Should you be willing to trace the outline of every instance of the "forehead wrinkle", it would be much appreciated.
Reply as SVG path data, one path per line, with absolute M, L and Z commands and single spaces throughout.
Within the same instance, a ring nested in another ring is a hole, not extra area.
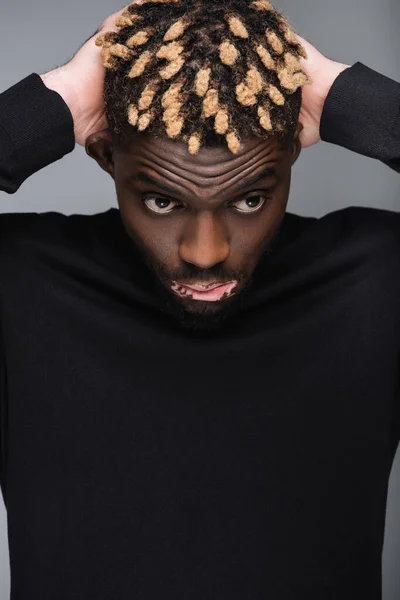
M 197 183 L 193 178 L 198 180 L 198 175 L 193 169 L 193 163 L 186 168 L 179 166 L 153 149 L 149 150 L 144 147 L 145 153 L 149 155 L 148 158 L 142 154 L 140 156 L 141 162 L 154 171 L 161 177 L 197 196 L 201 195 L 183 183 L 192 180 L 193 186 L 197 188 L 205 189 L 212 187 L 219 189 L 227 183 L 235 185 L 247 175 L 254 171 L 261 166 L 266 166 L 265 160 L 271 153 L 274 149 L 269 146 L 265 147 L 263 143 L 261 149 L 259 143 L 255 148 L 249 151 L 246 155 L 246 159 L 247 168 L 242 164 L 232 168 L 232 165 L 241 161 L 244 155 L 231 160 L 227 160 L 221 163 L 221 165 L 229 165 L 229 169 L 215 175 L 206 173 Z M 155 158 L 164 165 L 157 164 L 157 167 L 169 174 L 158 172 L 154 166 Z M 227 175 L 229 175 L 229 181 L 218 183 L 216 182 Z M 215 170 L 214 166 L 210 168 Z M 247 164 L 252 161 L 251 165 Z
M 166 184 L 170 183 L 171 184 L 184 189 L 190 194 L 200 199 L 202 195 L 199 189 L 205 190 L 212 189 L 214 192 L 221 193 L 221 189 L 227 183 L 228 185 L 226 190 L 222 190 L 225 193 L 229 193 L 230 188 L 233 188 L 249 175 L 254 174 L 261 169 L 265 169 L 268 163 L 266 163 L 263 157 L 255 165 L 251 165 L 248 169 L 239 173 L 235 178 L 229 177 L 228 181 L 224 182 L 218 184 L 214 182 L 208 183 L 193 183 L 192 187 L 185 185 L 186 180 L 177 179 L 165 175 L 160 171 L 159 171 L 152 165 L 147 165 L 150 172 L 155 173 L 161 180 L 165 180 Z M 210 182 L 208 178 L 206 182 Z
M 232 179 L 231 177 L 229 180 L 229 185 L 227 189 L 228 191 L 231 187 L 233 188 L 239 184 L 244 179 L 252 174 L 256 175 L 256 173 L 261 167 L 266 168 L 268 164 L 272 164 L 270 160 L 269 163 L 265 163 L 265 159 L 261 159 L 256 165 L 253 165 L 243 172 L 242 172 Z
M 201 184 L 204 187 L 221 187 L 228 183 L 233 185 L 237 184 L 240 179 L 244 179 L 248 175 L 257 170 L 258 167 L 262 166 L 266 166 L 268 162 L 276 162 L 271 159 L 267 162 L 266 160 L 273 149 L 269 148 L 263 148 L 256 154 L 248 156 L 245 164 L 238 165 L 236 168 L 232 168 L 232 162 L 234 161 L 227 161 L 231 168 L 228 170 L 213 176 L 204 175 L 205 182 Z M 218 180 L 228 175 L 228 181 L 215 184 L 215 180 Z
M 245 159 L 246 163 L 258 155 L 266 151 L 270 154 L 274 149 L 268 139 L 257 139 L 257 143 L 247 151 L 242 153 L 237 156 L 230 153 L 227 148 L 203 148 L 198 155 L 193 156 L 188 153 L 186 145 L 178 141 L 166 140 L 166 150 L 160 153 L 158 150 L 159 147 L 163 148 L 163 144 L 158 144 L 151 138 L 145 138 L 143 144 L 141 144 L 139 158 L 143 157 L 144 154 L 148 154 L 150 160 L 157 159 L 172 168 L 186 172 L 193 172 L 193 167 L 197 169 L 206 167 L 206 177 L 213 177 L 207 173 L 207 165 L 211 162 L 212 166 L 211 169 L 215 169 L 215 163 L 222 167 L 227 166 L 227 169 L 221 172 L 217 177 L 236 170 L 236 165 Z M 225 156 L 225 160 L 215 162 L 217 154 Z M 169 157 L 176 157 L 175 164 Z M 212 155 L 212 160 L 210 160 L 210 152 Z M 187 167 L 177 165 L 185 165 L 187 162 Z M 134 150 L 131 154 L 135 155 Z
M 157 165 L 157 167 L 162 170 L 159 171 L 157 168 L 155 168 L 154 164 L 148 164 L 146 159 L 142 163 L 142 165 L 147 167 L 151 171 L 157 175 L 160 179 L 165 180 L 166 184 L 170 183 L 171 187 L 175 185 L 176 187 L 180 187 L 189 192 L 189 193 L 193 193 L 189 186 L 186 186 L 184 182 L 188 180 L 183 180 L 179 176 L 175 177 L 171 171 L 167 171 L 167 174 L 164 173 L 164 168 Z M 138 171 L 141 169 L 139 167 Z

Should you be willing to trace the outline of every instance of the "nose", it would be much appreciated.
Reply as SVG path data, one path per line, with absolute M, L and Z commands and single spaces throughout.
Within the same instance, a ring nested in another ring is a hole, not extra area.
M 209 269 L 220 263 L 224 262 L 228 258 L 230 251 L 228 240 L 222 224 L 211 213 L 203 213 L 196 216 L 186 228 L 184 236 L 181 241 L 179 249 L 179 253 L 181 260 L 194 265 L 202 269 Z

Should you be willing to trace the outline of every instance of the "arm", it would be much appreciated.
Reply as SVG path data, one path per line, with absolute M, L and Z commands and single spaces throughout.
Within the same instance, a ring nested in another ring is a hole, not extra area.
M 43 75 L 32 74 L 0 95 L 0 190 L 14 194 L 29 176 L 72 151 L 76 143 L 84 146 L 87 138 L 90 134 L 108 126 L 105 116 L 103 97 L 104 69 L 101 58 L 100 49 L 95 43 L 98 32 L 117 30 L 116 20 L 123 13 L 123 9 L 109 16 L 94 35 L 85 42 L 69 63 Z
M 307 51 L 307 59 L 302 60 L 302 65 L 312 81 L 311 85 L 306 85 L 302 91 L 303 96 L 300 120 L 304 127 L 300 135 L 303 148 L 317 143 L 320 139 L 346 148 L 350 150 L 381 161 L 400 173 L 400 84 L 358 62 L 351 67 L 331 60 L 323 55 L 306 40 L 298 36 L 300 41 Z
M 32 74 L 15 85 L 0 95 L 0 190 L 14 194 L 29 176 L 72 151 L 75 145 L 72 115 L 67 105 L 59 94 L 47 88 L 39 75 Z
M 336 144 L 363 155 L 377 159 L 396 171 L 400 173 L 400 84 L 382 75 L 358 62 L 354 66 L 340 74 L 334 82 L 326 100 L 321 119 L 320 130 L 321 140 Z

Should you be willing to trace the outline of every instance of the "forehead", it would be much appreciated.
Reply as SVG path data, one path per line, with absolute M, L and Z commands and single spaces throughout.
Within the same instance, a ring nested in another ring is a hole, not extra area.
M 237 154 L 232 154 L 226 145 L 216 148 L 202 147 L 197 155 L 191 155 L 185 143 L 181 141 L 175 141 L 165 137 L 157 137 L 145 134 L 135 136 L 127 148 L 116 151 L 124 171 L 132 173 L 151 169 L 160 175 L 171 174 L 177 179 L 182 179 L 202 181 L 215 184 L 234 177 L 239 179 L 267 165 L 275 165 L 278 171 L 287 156 L 287 151 L 280 140 L 274 136 L 265 139 L 255 138 L 242 142 L 241 148 Z

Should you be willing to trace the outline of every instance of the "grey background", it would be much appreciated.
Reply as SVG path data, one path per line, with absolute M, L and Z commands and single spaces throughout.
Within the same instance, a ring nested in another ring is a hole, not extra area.
M 82 42 L 91 35 L 106 16 L 124 5 L 116 0 L 37 0 L 33 3 L 28 0 L 2 0 L 0 26 L 0 92 L 32 72 L 43 73 L 67 61 Z M 400 39 L 398 31 L 400 20 L 400 1 L 394 0 L 278 0 L 274 6 L 286 13 L 296 30 L 326 55 L 349 65 L 359 61 L 400 82 Z M 303 152 L 294 170 L 291 196 L 288 210 L 302 215 L 319 216 L 349 205 L 362 205 L 400 211 L 400 177 L 381 164 L 324 143 Z M 34 176 L 13 196 L 1 195 L 0 212 L 29 212 L 58 211 L 66 214 L 103 212 L 112 206 L 117 206 L 112 182 L 79 147 L 73 153 Z M 387 515 L 385 545 L 383 559 L 383 600 L 399 600 L 400 594 L 400 455 L 399 451 L 391 476 Z M 0 501 L 0 600 L 9 599 L 9 571 L 5 512 Z

